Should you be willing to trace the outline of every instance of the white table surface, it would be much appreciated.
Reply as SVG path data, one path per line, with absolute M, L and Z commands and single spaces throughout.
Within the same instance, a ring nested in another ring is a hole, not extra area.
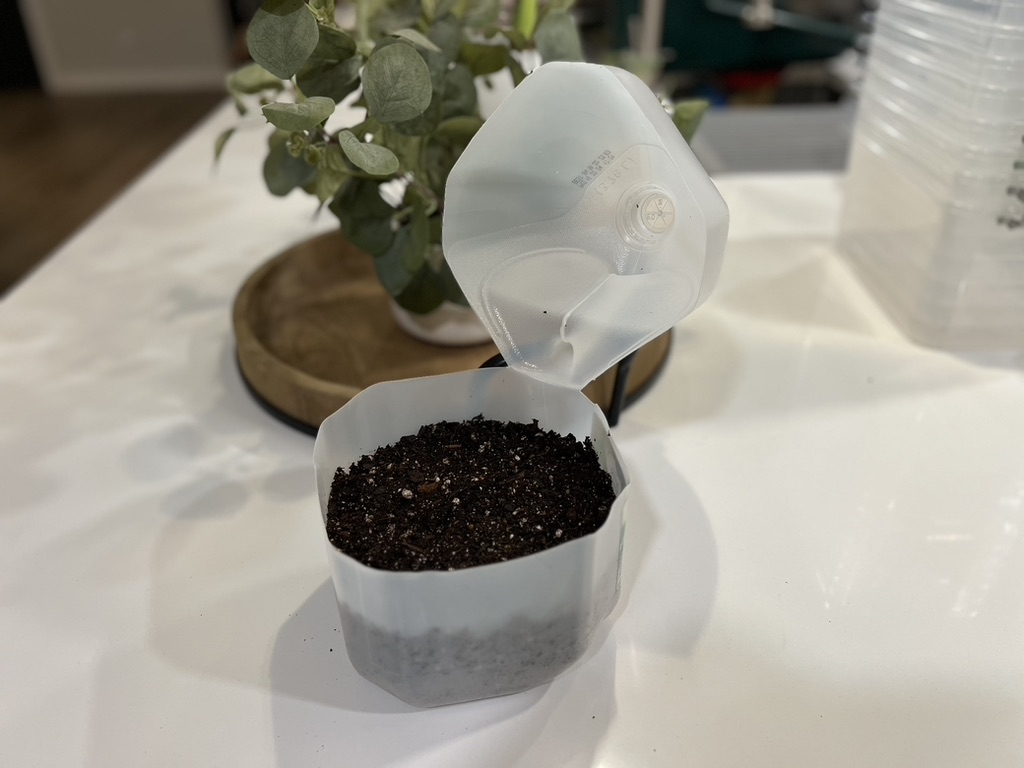
M 905 343 L 836 257 L 831 246 L 842 186 L 835 175 L 731 176 L 717 180 L 734 216 L 725 268 L 714 298 L 679 328 L 669 367 L 657 386 L 625 416 L 615 434 L 634 475 L 621 602 L 583 661 L 549 685 L 520 695 L 426 711 L 415 711 L 357 676 L 347 661 L 328 575 L 311 469 L 312 440 L 270 419 L 247 396 L 234 366 L 229 306 L 241 282 L 264 258 L 334 223 L 328 215 L 311 224 L 314 205 L 309 197 L 271 198 L 258 178 L 264 129 L 254 122 L 229 144 L 220 171 L 211 173 L 212 138 L 234 119 L 228 106 L 218 111 L 0 304 L 0 766 L 671 766 L 1018 766 L 1024 764 L 1024 381 L 1021 372 L 982 368 Z

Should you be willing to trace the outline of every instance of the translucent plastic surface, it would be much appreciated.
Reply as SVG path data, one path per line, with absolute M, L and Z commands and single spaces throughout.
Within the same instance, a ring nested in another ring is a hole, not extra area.
M 363 391 L 321 425 L 314 450 L 317 486 L 324 519 L 335 471 L 425 425 L 443 420 L 460 421 L 479 415 L 503 421 L 538 422 L 541 427 L 582 438 L 589 436 L 617 494 L 607 521 L 594 533 L 523 558 L 456 571 L 398 572 L 370 569 L 339 551 L 325 538 L 348 653 L 354 667 L 367 678 L 407 702 L 420 706 L 433 706 L 512 693 L 547 682 L 571 665 L 585 650 L 596 625 L 612 610 L 619 592 L 620 556 L 628 477 L 600 409 L 579 392 L 548 385 L 507 369 L 491 368 L 437 377 L 382 383 Z
M 862 106 L 859 124 L 860 130 L 892 155 L 901 158 L 906 164 L 937 184 L 935 193 L 944 199 L 974 206 L 989 205 L 1000 202 L 1006 195 L 1006 189 L 1020 173 L 1016 168 L 1020 159 L 1024 159 L 1024 154 L 1013 145 L 1009 151 L 982 151 L 966 146 L 957 146 L 951 139 L 940 138 L 932 132 L 865 97 Z
M 1024 0 L 882 0 L 881 8 L 885 9 L 910 10 L 944 19 L 953 22 L 982 23 L 995 27 L 1013 29 L 1024 27 Z
M 1024 99 L 1024 59 L 1014 60 L 983 54 L 971 54 L 950 51 L 939 45 L 926 45 L 922 39 L 913 37 L 904 30 L 879 22 L 872 36 L 871 50 L 881 49 L 888 54 L 889 61 L 902 60 L 897 66 L 923 67 L 958 80 L 977 83 L 981 87 L 997 89 L 995 94 L 1004 93 Z M 1024 35 L 1018 44 L 1024 51 Z
M 1024 91 L 981 86 L 979 80 L 960 78 L 904 60 L 880 45 L 877 50 L 872 49 L 868 73 L 884 78 L 900 89 L 915 92 L 935 103 L 950 101 L 961 105 L 960 110 L 980 118 L 1006 120 L 1016 123 L 1024 118 Z
M 1024 349 L 1024 27 L 1011 24 L 1023 19 L 1024 4 L 1010 0 L 883 0 L 870 52 L 850 158 L 839 245 L 865 283 L 910 336 L 927 344 L 997 359 L 1015 359 Z
M 918 76 L 926 87 L 934 87 L 946 92 L 950 88 L 961 89 L 959 93 L 968 97 L 970 90 L 981 90 L 988 99 L 1001 98 L 1019 102 L 1024 99 L 1024 68 L 1017 65 L 1010 66 L 995 63 L 983 57 L 973 59 L 963 56 L 950 56 L 942 60 L 925 55 L 918 50 L 893 42 L 883 27 L 871 43 L 872 62 L 883 63 L 891 70 L 911 76 Z
M 996 360 L 1015 359 L 1024 351 L 1024 225 L 1024 201 L 1008 193 L 1017 187 L 1003 185 L 1003 205 L 986 210 L 941 196 L 899 157 L 872 140 L 864 122 L 855 131 L 838 246 L 863 280 L 910 337 L 927 344 Z
M 945 26 L 939 23 L 936 18 L 926 15 L 920 18 L 910 13 L 880 13 L 877 18 L 871 41 L 878 40 L 881 34 L 922 54 L 947 63 L 951 60 L 974 65 L 980 60 L 1009 67 L 1024 66 L 1024 28 L 1016 33 L 1003 32 L 997 33 L 981 25 L 962 22 Z
M 509 366 L 549 383 L 579 389 L 627 354 L 672 326 L 706 299 L 716 281 L 727 234 L 728 214 L 725 203 L 654 95 L 638 78 L 621 70 L 589 64 L 550 63 L 531 73 L 486 122 L 455 166 L 447 182 L 443 232 L 445 256 L 469 301 L 487 326 Z
M 861 112 L 895 114 L 925 129 L 941 132 L 950 139 L 967 147 L 997 149 L 1005 147 L 1019 148 L 1024 142 L 1024 115 L 1020 120 L 1002 119 L 988 119 L 977 117 L 943 100 L 930 98 L 930 94 L 899 87 L 873 71 L 866 80 L 862 91 L 859 108 Z

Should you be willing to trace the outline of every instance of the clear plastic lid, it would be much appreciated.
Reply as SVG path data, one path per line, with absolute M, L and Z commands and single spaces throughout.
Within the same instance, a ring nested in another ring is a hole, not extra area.
M 442 239 L 446 258 L 474 310 L 485 323 L 509 366 L 542 381 L 579 390 L 627 354 L 673 326 L 707 298 L 718 276 L 727 233 L 729 210 L 654 94 L 641 80 L 623 70 L 591 64 L 549 63 L 532 72 L 484 124 L 456 164 L 447 181 Z

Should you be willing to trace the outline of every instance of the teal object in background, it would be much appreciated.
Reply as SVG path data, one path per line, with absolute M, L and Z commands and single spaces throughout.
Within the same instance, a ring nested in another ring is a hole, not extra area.
M 708 0 L 666 0 L 663 37 L 663 47 L 674 52 L 675 56 L 666 62 L 666 70 L 718 71 L 759 70 L 778 69 L 795 61 L 816 60 L 834 57 L 852 45 L 856 32 L 850 28 L 845 35 L 843 27 L 790 13 L 786 16 L 804 20 L 810 31 L 780 27 L 757 31 L 746 28 L 735 14 L 742 6 L 738 3 Z M 641 0 L 622 0 L 617 5 L 615 22 L 618 48 L 628 48 L 627 20 L 641 12 Z M 785 14 L 785 8 L 780 2 L 777 9 Z

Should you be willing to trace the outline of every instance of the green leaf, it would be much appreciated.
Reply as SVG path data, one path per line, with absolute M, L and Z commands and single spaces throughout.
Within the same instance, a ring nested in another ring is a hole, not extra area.
M 391 222 L 394 211 L 380 196 L 377 182 L 363 179 L 353 179 L 329 205 L 330 210 L 336 215 L 347 238 L 358 248 L 371 255 L 378 256 L 387 251 L 394 238 Z
M 314 193 L 322 203 L 334 198 L 345 183 L 351 178 L 351 174 L 341 158 L 341 150 L 337 145 L 331 144 L 326 147 L 318 164 L 318 175 L 314 187 Z
M 376 49 L 369 58 L 363 71 L 363 89 L 369 108 L 369 115 L 383 123 L 393 123 L 411 119 L 422 113 L 430 103 L 431 95 L 430 75 L 426 64 L 414 48 L 405 44 L 396 44 Z
M 312 129 L 328 118 L 334 112 L 335 104 L 332 99 L 320 96 L 314 96 L 303 102 L 293 104 L 289 103 L 274 102 L 263 107 L 263 113 L 269 122 L 282 130 L 291 131 L 300 131 Z
M 410 208 L 410 219 L 395 232 L 387 247 L 375 253 L 375 266 L 381 283 L 400 305 L 414 312 L 427 312 L 439 305 L 444 297 L 437 275 L 431 268 L 426 254 L 429 247 L 430 223 L 426 211 L 427 201 L 411 186 L 405 194 L 405 202 Z
M 408 311 L 420 314 L 425 314 L 434 310 L 444 302 L 444 296 L 438 275 L 430 268 L 428 264 L 424 263 L 411 278 L 404 289 L 394 297 L 397 303 Z
M 413 274 L 419 270 L 424 264 L 426 254 L 425 250 L 426 246 L 425 241 L 421 242 L 417 241 L 415 230 L 409 224 L 409 238 L 403 249 L 401 256 L 402 260 L 402 266 L 408 273 Z
M 392 124 L 396 132 L 412 137 L 421 137 L 429 135 L 435 130 L 441 120 L 442 101 L 436 91 L 430 103 L 424 112 L 413 119 Z
M 430 232 L 429 237 L 429 242 L 439 247 L 442 241 L 442 214 L 436 213 L 429 217 Z M 444 256 L 442 251 L 441 258 L 442 264 L 444 261 Z
M 417 0 L 359 0 L 371 8 L 371 17 L 369 27 L 369 36 L 371 40 L 377 41 L 390 35 L 393 30 L 416 27 L 422 16 L 422 8 Z
M 241 116 L 245 116 L 248 112 L 247 106 L 237 93 L 231 92 L 232 100 L 237 112 Z
M 313 192 L 321 203 L 327 202 L 335 197 L 344 185 L 351 177 L 345 174 L 329 169 L 321 169 L 318 173 Z
M 675 106 L 672 117 L 674 123 L 685 140 L 690 143 L 698 128 L 704 115 L 710 107 L 710 101 L 699 99 L 681 101 Z
M 235 127 L 231 127 L 219 134 L 215 141 L 214 152 L 214 162 L 216 163 L 219 159 L 225 146 L 235 131 Z
M 410 233 L 408 228 L 401 228 L 394 235 L 386 247 L 379 252 L 374 254 L 375 258 L 374 262 L 378 277 L 388 293 L 395 297 L 399 296 L 408 286 L 412 279 L 412 275 L 405 265 L 406 254 L 410 247 Z
M 460 1 L 461 0 L 437 0 L 436 18 L 442 18 L 454 13 Z
M 264 162 L 263 173 L 266 184 L 269 190 L 275 196 L 285 196 L 297 187 L 302 187 L 313 181 L 316 175 L 316 169 L 312 167 L 302 159 L 293 157 L 289 152 L 287 146 L 289 134 L 282 131 L 277 131 L 270 137 L 270 150 Z
M 456 64 L 447 74 L 442 106 L 442 119 L 463 115 L 475 115 L 477 108 L 477 94 L 472 72 L 463 64 Z
M 474 29 L 483 27 L 497 22 L 500 11 L 500 0 L 468 0 L 466 11 L 463 17 L 463 21 L 466 26 Z
M 422 161 L 426 176 L 426 180 L 431 189 L 438 193 L 439 198 L 443 194 L 448 177 L 463 148 L 447 142 L 437 141 L 427 141 L 422 151 Z
M 450 118 L 442 122 L 435 131 L 435 136 L 439 139 L 466 146 L 483 124 L 483 120 L 475 116 L 462 115 Z
M 281 91 L 284 85 L 281 79 L 269 72 L 257 63 L 250 63 L 233 72 L 227 78 L 227 88 L 234 93 L 249 94 L 257 94 L 267 90 Z
M 427 214 L 427 203 L 421 195 L 415 192 L 411 186 L 405 198 L 412 203 L 412 211 L 409 223 L 407 224 L 410 234 L 410 242 L 404 257 L 404 264 L 410 272 L 416 271 L 425 262 L 427 250 L 429 243 L 429 224 Z
M 546 14 L 536 30 L 534 38 L 538 50 L 544 62 L 557 61 L 583 61 L 583 55 L 582 48 L 577 27 L 572 17 L 567 12 L 559 11 Z
M 547 7 L 548 12 L 567 11 L 575 5 L 575 0 L 548 0 Z
M 500 71 L 505 68 L 507 60 L 507 47 L 500 45 L 488 45 L 471 42 L 462 44 L 459 57 L 461 62 L 465 63 L 475 76 L 489 75 Z
M 324 165 L 330 169 L 348 174 L 350 173 L 350 169 L 345 160 L 345 156 L 339 145 L 331 143 L 327 145 L 324 155 Z
M 431 81 L 431 99 L 430 103 L 423 113 L 412 119 L 396 123 L 392 126 L 400 133 L 411 136 L 425 136 L 430 134 L 436 129 L 442 118 L 443 100 L 447 84 L 447 72 L 450 62 L 443 54 L 421 49 L 419 53 L 427 65 Z
M 358 54 L 349 58 L 339 62 L 324 61 L 311 58 L 299 71 L 296 76 L 296 82 L 301 91 L 308 97 L 319 96 L 330 98 L 337 104 L 359 87 L 359 72 L 364 60 Z
M 510 49 L 507 53 L 507 65 L 512 76 L 514 86 L 517 86 L 525 80 L 526 74 L 522 66 L 518 60 L 513 54 Z
M 341 62 L 355 55 L 357 47 L 355 40 L 345 31 L 332 27 L 321 25 L 318 28 L 318 42 L 310 58 L 325 61 Z
M 285 79 L 292 77 L 315 49 L 318 39 L 318 26 L 314 15 L 302 0 L 265 0 L 261 8 L 256 12 L 248 28 L 248 49 L 254 61 L 276 76 Z
M 461 26 L 456 18 L 450 15 L 441 17 L 439 12 L 439 18 L 432 26 L 428 35 L 429 39 L 439 46 L 442 52 L 448 61 L 455 61 L 464 39 Z
M 423 140 L 420 136 L 404 135 L 384 128 L 381 139 L 396 155 L 399 159 L 400 165 L 406 168 L 414 168 L 417 164 Z
M 406 40 L 415 45 L 434 52 L 441 53 L 441 49 L 437 45 L 424 35 L 417 30 L 408 28 L 399 30 L 389 33 L 393 36 Z
M 349 160 L 359 168 L 371 174 L 381 176 L 390 176 L 399 170 L 399 161 L 396 155 L 387 147 L 361 142 L 351 131 L 345 130 L 338 135 L 338 141 L 341 149 Z

